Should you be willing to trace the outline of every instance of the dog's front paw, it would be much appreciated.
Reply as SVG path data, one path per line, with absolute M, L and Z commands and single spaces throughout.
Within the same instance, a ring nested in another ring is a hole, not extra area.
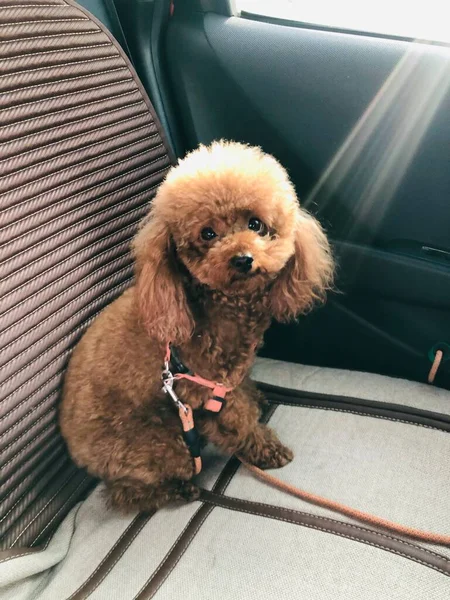
M 294 456 L 292 451 L 288 447 L 284 446 L 281 442 L 277 441 L 278 442 L 271 442 L 266 445 L 260 450 L 259 455 L 252 463 L 262 469 L 273 469 L 280 468 L 292 461 Z
M 200 495 L 200 488 L 189 481 L 183 481 L 178 483 L 176 491 L 177 497 L 179 499 L 188 502 L 197 501 Z

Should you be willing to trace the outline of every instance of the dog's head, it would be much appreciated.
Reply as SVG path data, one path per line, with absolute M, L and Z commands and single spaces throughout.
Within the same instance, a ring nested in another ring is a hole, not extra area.
M 248 296 L 256 290 L 267 291 L 273 316 L 278 320 L 286 321 L 309 309 L 315 301 L 322 298 L 331 281 L 333 268 L 327 240 L 318 222 L 300 207 L 293 187 L 284 168 L 271 156 L 254 147 L 228 142 L 217 142 L 208 147 L 202 146 L 191 153 L 170 171 L 155 197 L 149 214 L 134 241 L 138 296 L 141 315 L 149 332 L 163 341 L 171 340 L 178 343 L 188 338 L 194 326 L 180 275 L 180 269 L 187 269 L 193 279 L 210 289 L 229 295 Z

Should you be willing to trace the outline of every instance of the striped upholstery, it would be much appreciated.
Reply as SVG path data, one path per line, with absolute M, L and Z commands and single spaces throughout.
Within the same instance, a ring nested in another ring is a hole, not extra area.
M 171 162 L 149 102 L 121 49 L 102 27 L 73 2 L 61 0 L 0 0 L 0 409 L 0 539 L 2 548 L 41 545 L 92 482 L 70 462 L 57 428 L 57 407 L 64 370 L 72 348 L 94 316 L 132 282 L 132 271 L 128 244 Z

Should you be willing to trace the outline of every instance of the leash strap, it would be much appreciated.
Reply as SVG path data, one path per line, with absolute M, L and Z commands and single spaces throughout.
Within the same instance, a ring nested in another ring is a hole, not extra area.
M 181 402 L 173 388 L 174 376 L 167 367 L 162 373 L 163 386 L 162 391 L 170 396 L 178 410 L 178 412 L 182 426 L 184 440 L 193 459 L 195 468 L 195 475 L 199 474 L 202 468 L 202 464 L 200 452 L 201 448 L 200 437 L 194 423 L 192 407 Z
M 263 481 L 283 491 L 306 501 L 332 510 L 373 526 L 382 528 L 386 530 L 418 540 L 429 543 L 439 545 L 450 546 L 450 535 L 439 534 L 422 530 L 396 523 L 380 517 L 355 509 L 348 506 L 298 488 L 283 481 L 266 472 L 255 466 L 248 463 L 238 456 L 239 459 L 244 466 L 257 477 Z
M 191 454 L 194 461 L 195 471 L 195 475 L 199 474 L 202 469 L 201 450 L 200 435 L 195 427 L 192 409 L 189 405 L 184 405 L 183 407 L 179 407 L 179 414 L 182 425 L 184 440 Z

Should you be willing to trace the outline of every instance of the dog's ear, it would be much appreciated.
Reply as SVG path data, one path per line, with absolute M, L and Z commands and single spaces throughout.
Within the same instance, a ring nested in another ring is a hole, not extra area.
M 141 320 L 149 335 L 156 338 L 163 343 L 173 342 L 179 344 L 187 340 L 192 334 L 194 323 L 178 268 L 174 244 L 166 225 L 155 216 L 150 213 L 150 218 L 145 222 L 134 239 L 133 250 L 136 262 L 136 293 L 139 315 Z
M 294 254 L 288 261 L 276 280 L 271 290 L 271 308 L 274 318 L 280 322 L 284 322 L 294 319 L 300 314 L 308 312 L 316 302 L 323 301 L 326 293 L 332 283 L 334 269 L 329 244 L 325 234 L 318 221 L 304 210 L 299 209 L 296 213 L 295 227 Z

